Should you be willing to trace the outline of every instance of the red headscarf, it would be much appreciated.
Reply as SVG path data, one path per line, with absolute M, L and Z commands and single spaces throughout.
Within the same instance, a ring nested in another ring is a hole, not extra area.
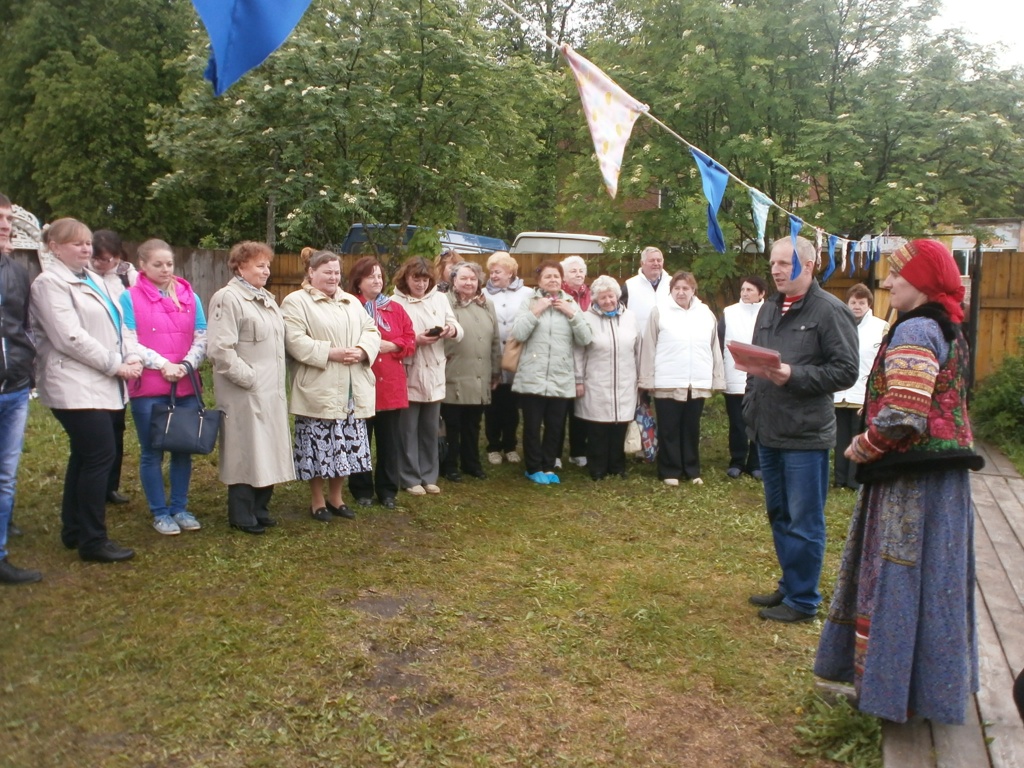
M 952 322 L 959 324 L 963 321 L 963 311 L 961 306 L 965 293 L 959 269 L 953 257 L 945 245 L 935 240 L 919 239 L 902 246 L 891 255 L 889 260 L 891 272 L 898 274 L 927 296 L 928 300 L 939 303 L 944 307 Z

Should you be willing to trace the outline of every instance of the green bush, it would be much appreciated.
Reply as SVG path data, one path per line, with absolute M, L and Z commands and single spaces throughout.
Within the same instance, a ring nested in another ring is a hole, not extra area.
M 999 369 L 978 385 L 970 407 L 970 415 L 976 436 L 996 442 L 1005 451 L 1009 453 L 1024 446 L 1024 408 L 1021 399 L 1024 395 L 1024 356 L 1018 354 L 1004 359 Z M 1018 348 L 1024 350 L 1024 337 L 1019 337 Z

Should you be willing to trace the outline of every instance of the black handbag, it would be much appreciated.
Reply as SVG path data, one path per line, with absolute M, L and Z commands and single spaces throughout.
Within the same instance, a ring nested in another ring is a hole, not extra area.
M 215 446 L 223 415 L 223 411 L 204 408 L 199 375 L 189 363 L 183 363 L 194 389 L 197 401 L 197 405 L 178 405 L 176 395 L 177 381 L 171 384 L 169 403 L 154 405 L 151 413 L 150 446 L 155 449 L 174 453 L 209 454 Z

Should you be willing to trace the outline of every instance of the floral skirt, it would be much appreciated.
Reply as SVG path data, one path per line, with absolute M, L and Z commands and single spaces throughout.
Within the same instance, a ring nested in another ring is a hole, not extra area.
M 294 458 L 297 480 L 345 477 L 353 473 L 366 472 L 372 470 L 369 440 L 365 420 L 350 416 L 345 419 L 329 420 L 300 416 L 295 417 Z

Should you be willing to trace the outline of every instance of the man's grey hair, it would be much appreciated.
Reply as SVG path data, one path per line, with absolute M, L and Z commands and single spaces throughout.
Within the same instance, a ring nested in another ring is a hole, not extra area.
M 596 302 L 599 295 L 604 292 L 609 290 L 613 292 L 617 299 L 621 299 L 622 290 L 619 284 L 613 277 L 606 275 L 601 275 L 592 282 L 590 289 L 592 302 Z
M 660 248 L 653 246 L 646 246 L 641 252 L 640 256 L 641 262 L 645 261 L 649 254 L 650 255 L 656 253 L 664 258 L 663 253 Z
M 801 264 L 811 261 L 816 269 L 819 266 L 818 259 L 819 254 L 815 245 L 805 237 L 796 236 L 796 251 Z M 772 243 L 772 250 L 781 243 L 786 243 L 791 249 L 792 237 L 785 237 L 777 240 Z

